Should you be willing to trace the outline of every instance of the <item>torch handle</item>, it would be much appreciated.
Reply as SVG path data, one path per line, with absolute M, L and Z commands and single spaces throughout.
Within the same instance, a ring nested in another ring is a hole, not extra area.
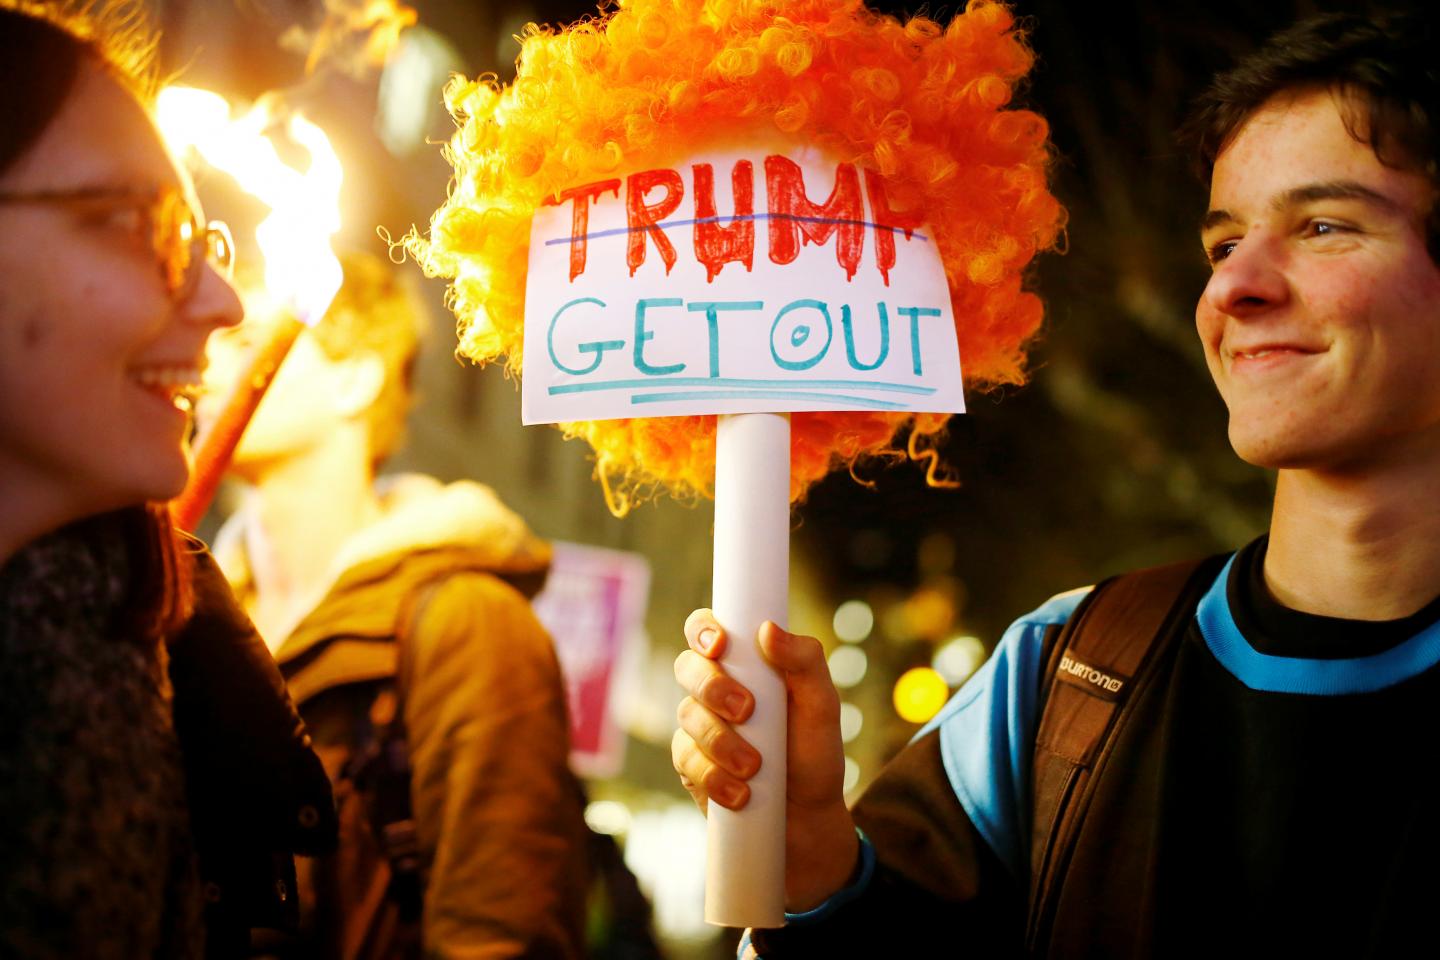
M 274 323 L 270 339 L 258 347 L 247 369 L 238 379 L 216 419 L 197 439 L 194 460 L 189 481 L 180 495 L 170 503 L 173 521 L 182 530 L 193 531 L 209 507 L 238 444 L 261 401 L 304 325 L 297 317 L 287 314 Z
M 773 928 L 784 924 L 787 738 L 786 693 L 782 678 L 762 659 L 756 640 L 760 625 L 768 619 L 784 627 L 787 620 L 790 505 L 790 420 L 784 413 L 750 413 L 719 416 L 717 430 L 713 588 L 713 612 L 730 639 L 722 665 L 754 694 L 755 708 L 751 718 L 737 729 L 763 756 L 761 770 L 749 782 L 751 794 L 745 809 L 735 812 L 710 803 L 705 914 L 708 922 L 725 926 Z

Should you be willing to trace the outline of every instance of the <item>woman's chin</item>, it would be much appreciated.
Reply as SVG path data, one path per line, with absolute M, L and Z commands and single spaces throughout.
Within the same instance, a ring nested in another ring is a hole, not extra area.
M 159 457 L 144 465 L 144 476 L 137 476 L 136 492 L 140 495 L 135 499 L 139 502 L 165 502 L 178 497 L 186 487 L 191 474 L 191 467 L 187 453 L 178 450 L 169 452 L 167 456 Z

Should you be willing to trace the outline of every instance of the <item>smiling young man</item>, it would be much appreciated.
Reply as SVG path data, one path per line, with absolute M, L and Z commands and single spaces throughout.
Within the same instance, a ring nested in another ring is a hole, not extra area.
M 1433 16 L 1313 18 L 1285 32 L 1213 84 L 1188 127 L 1212 186 L 1201 237 L 1214 271 L 1196 307 L 1196 324 L 1240 457 L 1278 472 L 1271 531 L 1233 555 L 1121 577 L 1053 600 L 1009 629 L 992 658 L 874 783 L 852 813 L 842 803 L 837 705 L 818 642 L 766 626 L 759 644 L 786 679 L 791 699 L 787 899 L 791 923 L 753 937 L 760 957 L 890 955 L 907 944 L 951 943 L 939 953 L 1065 957 L 1240 955 L 1384 957 L 1433 953 L 1438 940 L 1429 913 L 1440 892 L 1440 784 L 1429 743 L 1440 700 L 1440 224 L 1440 76 L 1433 66 L 1438 36 Z M 673 748 L 675 767 L 698 802 L 742 807 L 759 758 L 734 728 L 752 709 L 752 698 L 713 662 L 727 641 L 706 610 L 691 616 L 676 676 L 688 690 Z
M 1435 493 L 1440 482 L 1440 273 L 1430 249 L 1437 239 L 1429 232 L 1437 187 L 1422 171 L 1437 164 L 1434 155 L 1411 159 L 1398 134 L 1384 131 L 1357 94 L 1310 86 L 1270 97 L 1225 143 L 1214 161 L 1211 204 L 1201 236 L 1215 271 L 1197 307 L 1197 324 L 1212 375 L 1230 411 L 1230 442 L 1243 459 L 1279 470 L 1269 549 L 1265 561 L 1266 584 L 1280 602 L 1310 612 L 1377 621 L 1411 613 L 1438 592 Z M 1367 141 L 1374 135 L 1390 166 Z

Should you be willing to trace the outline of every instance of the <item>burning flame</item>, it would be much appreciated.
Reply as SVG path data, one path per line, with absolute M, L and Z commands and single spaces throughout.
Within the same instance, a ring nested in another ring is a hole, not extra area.
M 209 165 L 232 176 L 242 188 L 268 206 L 271 212 L 255 231 L 264 259 L 267 294 L 295 312 L 302 321 L 313 324 L 321 318 L 341 285 L 342 271 L 329 240 L 340 228 L 339 194 L 343 176 L 341 165 L 323 130 L 296 112 L 282 110 L 275 99 L 263 99 L 238 118 L 233 118 L 230 104 L 220 95 L 200 89 L 172 86 L 160 91 L 156 111 L 160 131 L 179 156 L 192 149 Z M 289 140 L 309 153 L 310 165 L 303 172 L 285 163 L 269 133 L 282 123 Z

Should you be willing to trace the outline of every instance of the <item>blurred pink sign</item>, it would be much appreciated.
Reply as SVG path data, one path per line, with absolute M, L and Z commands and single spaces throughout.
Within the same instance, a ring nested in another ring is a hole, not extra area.
M 555 541 L 552 567 L 544 589 L 533 601 L 534 611 L 553 637 L 567 687 L 571 734 L 571 765 L 579 775 L 590 777 L 611 777 L 619 774 L 624 758 L 624 735 L 614 714 L 614 697 L 619 669 L 632 645 L 641 638 L 648 597 L 650 567 L 643 555 Z

